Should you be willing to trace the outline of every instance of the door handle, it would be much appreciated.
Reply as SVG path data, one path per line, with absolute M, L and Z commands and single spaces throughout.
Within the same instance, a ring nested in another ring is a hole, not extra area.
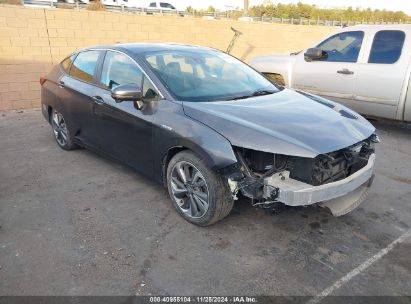
M 94 103 L 99 104 L 99 105 L 104 103 L 103 99 L 101 98 L 103 97 L 98 96 L 94 96 L 90 98 L 92 99 Z
M 60 88 L 64 88 L 65 86 L 65 82 L 61 80 L 59 82 L 59 86 Z
M 346 75 L 350 75 L 354 74 L 354 72 L 347 69 L 343 69 L 341 70 L 337 70 L 337 73 Z

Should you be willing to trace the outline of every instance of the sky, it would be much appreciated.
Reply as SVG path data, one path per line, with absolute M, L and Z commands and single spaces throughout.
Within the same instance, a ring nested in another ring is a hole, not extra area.
M 295 3 L 300 2 L 310 4 L 314 4 L 323 7 L 347 7 L 351 6 L 354 8 L 358 7 L 362 8 L 383 9 L 396 11 L 401 10 L 411 16 L 411 0 L 272 0 L 273 4 L 280 3 Z M 224 9 L 228 7 L 238 7 L 242 8 L 243 4 L 243 0 L 170 0 L 169 2 L 176 6 L 180 10 L 184 10 L 187 6 L 191 6 L 195 8 L 206 8 L 211 5 L 218 9 Z M 261 4 L 264 0 L 249 0 L 250 5 L 254 5 Z

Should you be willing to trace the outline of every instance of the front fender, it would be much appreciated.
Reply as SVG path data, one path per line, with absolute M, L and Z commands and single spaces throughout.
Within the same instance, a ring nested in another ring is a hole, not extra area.
M 215 170 L 229 166 L 237 162 L 231 143 L 223 136 L 209 127 L 185 115 L 181 103 L 163 100 L 159 102 L 155 120 L 154 142 L 155 152 L 154 177 L 160 182 L 162 182 L 164 160 L 171 149 L 178 148 L 190 149 L 204 160 L 209 167 Z

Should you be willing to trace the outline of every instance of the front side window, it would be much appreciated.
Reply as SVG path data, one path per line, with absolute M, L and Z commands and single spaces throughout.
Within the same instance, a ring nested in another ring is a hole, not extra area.
M 70 67 L 76 56 L 76 54 L 74 54 L 70 56 L 65 59 L 61 62 L 61 65 L 65 72 L 68 72 Z
M 154 72 L 173 95 L 180 101 L 208 101 L 225 100 L 246 98 L 257 95 L 271 94 L 280 91 L 276 86 L 260 74 L 239 60 L 231 56 L 221 52 L 212 50 L 197 50 L 193 51 L 189 50 L 171 50 L 146 53 L 145 58 Z
M 345 32 L 337 34 L 327 39 L 318 45 L 317 48 L 321 49 L 325 53 L 324 57 L 321 61 L 340 62 L 357 62 L 363 39 L 365 33 L 361 31 L 352 31 L 350 32 Z
M 369 58 L 368 62 L 370 63 L 391 64 L 396 62 L 399 58 L 401 54 L 405 38 L 405 34 L 403 31 L 393 30 L 383 30 L 379 31 L 375 34 Z
M 95 72 L 100 51 L 85 51 L 78 54 L 71 67 L 70 71 L 70 75 L 81 80 L 88 82 L 92 82 Z
M 102 70 L 100 84 L 105 88 L 110 90 L 115 87 L 119 85 L 134 83 L 141 87 L 142 83 L 142 79 L 143 75 L 140 69 L 135 62 L 131 60 L 128 56 L 117 52 L 107 51 L 104 62 Z

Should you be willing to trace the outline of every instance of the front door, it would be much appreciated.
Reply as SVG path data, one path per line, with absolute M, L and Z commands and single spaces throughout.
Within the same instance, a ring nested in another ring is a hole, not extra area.
M 322 42 L 316 47 L 322 50 L 324 55 L 321 60 L 309 61 L 306 60 L 303 53 L 299 54 L 294 65 L 293 77 L 291 86 L 294 88 L 320 95 L 335 101 L 340 102 L 349 107 L 352 107 L 355 78 L 357 71 L 357 62 L 360 52 L 364 36 L 364 32 L 360 31 L 351 31 L 335 34 Z
M 107 154 L 131 166 L 144 174 L 151 176 L 153 172 L 154 159 L 153 158 L 153 121 L 155 113 L 152 109 L 152 103 L 156 101 L 157 93 L 147 96 L 147 88 L 149 81 L 134 61 L 129 57 L 123 53 L 112 51 L 107 51 L 104 60 L 101 72 L 99 88 L 93 97 L 95 101 L 93 111 L 95 123 L 94 127 L 97 135 L 98 148 Z M 133 83 L 138 85 L 143 89 L 143 94 L 150 98 L 146 99 L 142 109 L 138 109 L 132 101 L 125 101 L 118 103 L 111 97 L 111 89 L 119 85 L 126 84 Z

